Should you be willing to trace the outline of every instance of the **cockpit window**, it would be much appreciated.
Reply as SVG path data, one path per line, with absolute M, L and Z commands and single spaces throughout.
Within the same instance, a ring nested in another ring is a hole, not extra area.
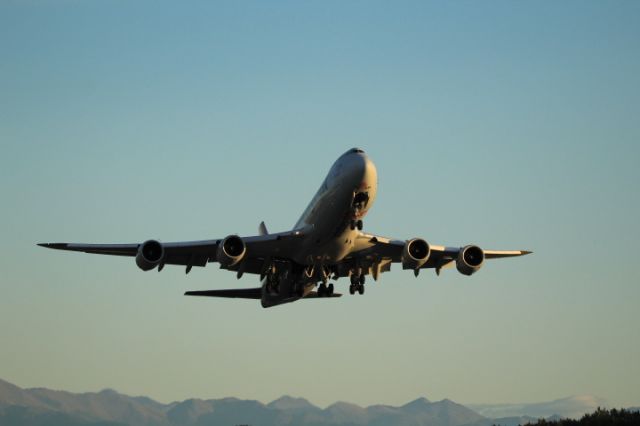
M 355 153 L 363 153 L 365 152 L 361 149 L 357 148 L 354 148 L 350 150 L 350 152 Z

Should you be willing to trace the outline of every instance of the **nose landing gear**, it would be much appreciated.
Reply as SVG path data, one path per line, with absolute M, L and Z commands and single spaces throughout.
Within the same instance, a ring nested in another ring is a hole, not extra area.
M 355 219 L 359 214 L 359 212 L 365 209 L 369 201 L 369 196 L 367 192 L 354 192 L 352 204 L 352 217 L 355 218 L 350 220 L 350 226 L 351 230 L 357 229 L 362 231 L 363 225 L 362 220 L 358 219 Z
M 362 210 L 367 205 L 369 200 L 369 196 L 367 192 L 359 192 L 354 195 L 353 201 L 353 205 L 354 209 L 358 210 Z
M 362 230 L 363 228 L 363 224 L 362 220 L 358 220 L 352 219 L 350 223 L 350 229 L 353 230 L 357 228 L 358 230 Z

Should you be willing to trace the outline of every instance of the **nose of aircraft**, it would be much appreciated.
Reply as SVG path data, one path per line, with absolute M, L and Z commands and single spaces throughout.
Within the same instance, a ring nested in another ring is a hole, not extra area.
M 362 149 L 354 148 L 350 150 L 350 155 L 354 164 L 353 171 L 357 174 L 357 178 L 361 183 L 370 182 L 375 182 L 377 179 L 377 175 L 375 167 L 373 163 Z

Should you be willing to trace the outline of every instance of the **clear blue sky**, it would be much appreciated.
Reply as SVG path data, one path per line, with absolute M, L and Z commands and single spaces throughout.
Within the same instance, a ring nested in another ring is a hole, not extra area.
M 635 1 L 449 2 L 244 2 L 2 1 L 0 10 L 0 377 L 20 385 L 85 391 L 111 387 L 130 394 L 144 394 L 163 400 L 233 396 L 269 401 L 285 393 L 304 396 L 321 405 L 337 401 L 401 404 L 420 395 L 466 402 L 540 401 L 575 394 L 598 394 L 616 405 L 640 404 L 640 273 L 638 269 L 640 152 L 640 3 Z M 366 220 L 365 230 L 399 238 L 422 237 L 435 244 L 475 243 L 490 249 L 534 249 L 534 256 L 494 262 L 469 279 L 450 270 L 438 278 L 428 271 L 418 278 L 397 268 L 369 287 L 364 297 L 345 297 L 336 301 L 307 301 L 265 311 L 256 302 L 183 298 L 183 290 L 255 286 L 255 277 L 236 278 L 212 265 L 185 276 L 181 267 L 143 274 L 132 260 L 48 251 L 34 246 L 38 242 L 138 242 L 151 237 L 169 241 L 223 237 L 229 233 L 254 234 L 261 219 L 274 231 L 292 227 L 336 157 L 352 146 L 364 147 L 379 167 L 379 199 Z

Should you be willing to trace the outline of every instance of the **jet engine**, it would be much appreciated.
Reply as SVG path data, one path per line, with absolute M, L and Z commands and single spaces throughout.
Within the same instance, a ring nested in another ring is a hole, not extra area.
M 138 267 L 144 271 L 152 270 L 153 269 L 160 264 L 164 257 L 164 248 L 161 243 L 155 240 L 147 240 L 139 246 L 135 260 Z
M 424 239 L 416 238 L 406 242 L 402 255 L 402 263 L 403 269 L 411 269 L 416 270 L 426 263 L 430 255 L 430 246 Z
M 227 237 L 219 244 L 217 252 L 217 260 L 222 266 L 227 267 L 235 265 L 241 261 L 246 253 L 246 246 L 242 238 L 236 235 L 231 235 Z
M 456 262 L 457 271 L 465 275 L 471 275 L 479 270 L 483 264 L 485 256 L 483 251 L 480 247 L 473 245 L 467 245 L 460 250 Z

